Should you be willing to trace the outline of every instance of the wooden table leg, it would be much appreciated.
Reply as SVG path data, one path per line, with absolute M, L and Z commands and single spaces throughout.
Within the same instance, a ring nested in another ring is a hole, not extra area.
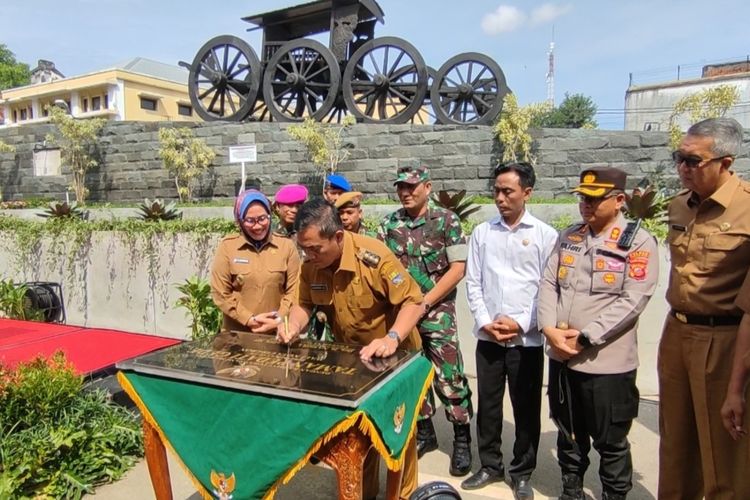
M 402 478 L 403 474 L 403 469 L 401 469 L 394 471 L 387 469 L 386 494 L 386 500 L 399 500 L 400 496 Z
M 165 447 L 157 431 L 144 419 L 143 426 L 145 452 L 148 469 L 155 495 L 157 500 L 172 500 L 172 496 L 171 483 Z
M 363 470 L 363 463 L 371 444 L 368 438 L 357 429 L 351 429 L 336 437 L 322 449 L 319 458 L 332 467 L 337 475 L 339 496 L 340 500 L 362 500 Z

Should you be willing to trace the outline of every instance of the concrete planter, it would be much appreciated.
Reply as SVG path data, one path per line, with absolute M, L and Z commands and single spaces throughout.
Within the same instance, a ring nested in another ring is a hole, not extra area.
M 0 234 L 0 266 L 3 278 L 10 278 L 17 282 L 38 281 L 53 281 L 62 285 L 68 323 L 83 326 L 113 328 L 177 338 L 186 338 L 189 334 L 189 321 L 186 309 L 174 307 L 180 295 L 175 286 L 191 276 L 207 277 L 214 250 L 221 236 L 217 235 L 205 237 L 186 233 L 154 237 L 148 242 L 142 237 L 112 232 L 96 232 L 85 244 L 43 238 L 32 251 L 19 249 L 12 235 Z

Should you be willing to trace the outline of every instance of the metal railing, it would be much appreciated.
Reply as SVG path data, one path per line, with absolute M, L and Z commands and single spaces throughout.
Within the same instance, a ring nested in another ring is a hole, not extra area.
M 698 79 L 702 77 L 704 67 L 708 66 L 735 63 L 746 63 L 750 64 L 750 55 L 742 56 L 719 60 L 704 61 L 692 63 L 682 64 L 629 73 L 629 87 L 643 85 L 654 84 L 663 82 Z

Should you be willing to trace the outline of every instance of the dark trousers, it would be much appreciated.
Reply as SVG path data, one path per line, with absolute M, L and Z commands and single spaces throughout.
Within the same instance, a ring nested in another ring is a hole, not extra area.
M 477 424 L 478 446 L 481 465 L 499 474 L 504 471 L 502 449 L 503 400 L 507 381 L 514 415 L 515 429 L 515 439 L 513 449 L 513 459 L 509 468 L 510 476 L 516 479 L 527 479 L 535 469 L 540 435 L 541 392 L 543 377 L 543 347 L 505 347 L 493 342 L 479 340 L 476 349 L 478 400 Z
M 551 416 L 559 428 L 557 443 L 559 464 L 563 474 L 574 474 L 583 477 L 590 463 L 588 455 L 592 444 L 600 456 L 599 476 L 605 492 L 626 495 L 632 488 L 632 460 L 627 435 L 638 412 L 639 394 L 636 384 L 636 370 L 619 374 L 589 374 L 566 369 L 562 363 L 550 359 L 549 366 L 549 400 Z

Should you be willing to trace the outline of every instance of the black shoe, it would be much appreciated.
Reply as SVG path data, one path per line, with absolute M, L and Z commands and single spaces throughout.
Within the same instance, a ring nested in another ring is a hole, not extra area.
M 471 447 L 470 424 L 460 424 L 454 423 L 454 440 L 449 471 L 452 476 L 460 477 L 469 473 L 471 469 L 472 460 Z
M 487 468 L 483 467 L 476 473 L 465 480 L 461 484 L 461 488 L 465 490 L 473 490 L 482 488 L 492 483 L 504 481 L 504 472 L 498 473 Z
M 534 500 L 534 493 L 528 479 L 519 479 L 517 482 L 515 479 L 511 481 L 511 485 L 515 500 Z
M 438 446 L 437 438 L 433 424 L 430 418 L 417 421 L 417 433 L 416 437 L 418 458 L 421 458 L 426 452 L 437 450 Z
M 562 479 L 563 487 L 563 492 L 559 499 L 560 500 L 585 500 L 583 489 L 583 482 L 581 477 L 576 474 L 569 473 L 563 475 Z
M 605 491 L 603 491 L 602 494 L 602 500 L 625 500 L 627 495 L 623 494 Z

